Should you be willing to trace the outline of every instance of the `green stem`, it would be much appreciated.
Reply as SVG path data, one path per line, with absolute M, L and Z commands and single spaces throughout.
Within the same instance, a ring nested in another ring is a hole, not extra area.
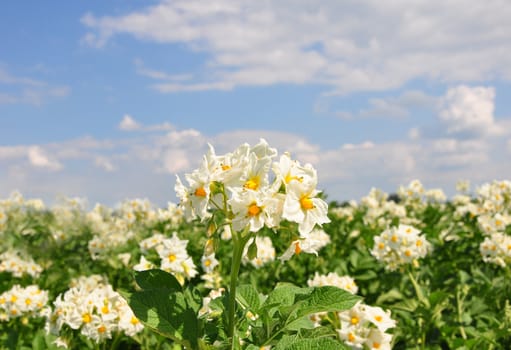
M 430 306 L 429 300 L 423 296 L 424 294 L 419 284 L 415 278 L 410 270 L 408 270 L 408 275 L 413 286 L 418 299 L 419 299 L 419 303 L 429 310 Z M 419 314 L 419 326 L 421 334 L 420 337 L 420 349 L 425 349 L 426 343 L 426 333 L 425 324 L 427 321 L 426 315 Z
M 408 275 L 413 286 L 420 303 L 422 303 L 425 307 L 429 309 L 430 306 L 429 301 L 427 298 L 425 298 L 422 290 L 420 286 L 417 281 L 413 275 L 411 271 L 408 271 Z
M 462 308 L 463 299 L 460 298 L 460 293 L 459 288 L 456 293 L 457 310 L 458 316 L 458 321 L 460 325 L 460 333 L 463 339 L 467 340 L 467 336 L 463 326 L 462 313 L 463 315 L 463 306 Z
M 235 324 L 236 292 L 237 282 L 243 251 L 246 244 L 251 236 L 252 235 L 248 234 L 248 230 L 244 230 L 243 232 L 232 232 L 233 252 L 230 279 L 229 293 L 228 314 L 228 337 L 232 339 L 234 332 Z
M 110 347 L 111 350 L 117 350 L 120 342 L 122 338 L 122 333 L 120 332 L 116 332 L 114 339 Z

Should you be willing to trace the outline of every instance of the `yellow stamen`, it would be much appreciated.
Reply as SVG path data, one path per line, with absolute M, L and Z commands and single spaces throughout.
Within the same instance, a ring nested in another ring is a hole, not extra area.
M 300 246 L 300 242 L 296 242 L 295 245 L 295 253 L 296 255 L 300 254 L 302 250 Z
M 92 320 L 92 318 L 90 314 L 88 313 L 86 313 L 82 315 L 82 321 L 87 324 L 88 322 L 89 324 Z
M 245 182 L 244 187 L 244 188 L 252 190 L 256 190 L 259 188 L 259 184 L 260 182 L 259 178 L 255 177 L 254 177 Z
M 101 309 L 101 310 L 103 314 L 107 314 L 109 313 L 109 309 L 107 305 L 104 305 Z
M 305 196 L 301 198 L 300 197 L 300 202 L 301 208 L 305 210 L 309 210 L 314 208 L 314 205 L 311 198 Z
M 373 348 L 375 349 L 379 349 L 380 347 L 380 343 L 377 342 L 373 342 Z
M 350 321 L 352 325 L 355 325 L 359 323 L 359 318 L 355 316 L 353 317 L 352 317 Z
M 378 244 L 378 248 L 381 250 L 383 250 L 385 248 L 385 244 L 381 242 Z
M 135 316 L 132 316 L 131 320 L 130 321 L 131 324 L 135 325 L 139 323 L 138 317 L 137 319 Z
M 261 211 L 261 208 L 254 203 L 250 205 L 248 209 L 248 216 L 253 217 L 257 216 Z
M 227 171 L 228 170 L 232 168 L 228 165 L 224 164 L 223 164 L 221 167 L 223 171 Z
M 204 188 L 205 187 L 200 187 L 195 190 L 194 195 L 200 197 L 206 197 L 207 194 Z
M 421 240 L 417 240 L 416 242 L 416 246 L 418 247 L 422 246 L 422 241 Z
M 285 178 L 284 180 L 287 185 L 289 183 L 293 180 L 295 180 L 299 182 L 303 182 L 303 177 L 292 176 L 290 175 L 292 174 L 288 173 Z
M 381 317 L 383 316 L 377 315 L 374 317 L 377 322 L 381 322 L 383 318 Z
M 100 325 L 102 326 L 98 327 L 98 331 L 99 333 L 103 333 L 106 332 L 106 327 L 104 325 Z
M 209 267 L 211 264 L 211 260 L 208 259 L 204 261 L 204 265 L 207 267 Z
M 398 241 L 398 237 L 394 234 L 393 236 L 392 234 L 391 241 L 395 243 Z
M 33 301 L 29 298 L 28 297 L 25 301 L 26 306 L 27 305 L 30 305 L 32 302 Z
M 350 342 L 354 342 L 356 338 L 355 337 L 353 334 L 353 333 L 350 332 L 348 335 L 348 339 Z
M 174 262 L 177 258 L 175 254 L 171 254 L 168 256 L 168 260 L 171 262 Z
M 410 250 L 406 250 L 405 253 L 406 256 L 409 257 L 412 255 L 411 251 Z

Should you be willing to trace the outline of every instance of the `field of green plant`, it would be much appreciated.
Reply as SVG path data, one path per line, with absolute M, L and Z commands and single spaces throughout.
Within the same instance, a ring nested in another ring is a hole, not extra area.
M 182 203 L 159 208 L 142 199 L 127 200 L 113 209 L 99 204 L 86 211 L 83 199 L 65 198 L 49 208 L 39 199 L 26 199 L 16 192 L 0 202 L 0 349 L 242 349 L 511 349 L 511 181 L 496 181 L 471 189 L 465 181 L 458 184 L 457 195 L 447 199 L 441 189 L 427 189 L 417 180 L 398 188 L 392 196 L 375 188 L 357 202 L 335 203 L 316 190 L 316 170 L 291 159 L 287 153 L 279 157 L 264 141 L 256 146 L 242 145 L 232 153 L 218 156 L 211 147 L 200 168 L 186 176 L 186 186 L 178 179 L 175 189 Z

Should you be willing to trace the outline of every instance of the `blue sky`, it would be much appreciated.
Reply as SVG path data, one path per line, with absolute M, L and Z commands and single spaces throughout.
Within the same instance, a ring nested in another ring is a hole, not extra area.
M 19 1 L 3 3 L 0 15 L 0 198 L 16 189 L 29 198 L 38 197 L 50 202 L 59 196 L 77 196 L 112 205 L 126 198 L 145 197 L 159 205 L 175 200 L 174 177 L 194 169 L 209 142 L 220 152 L 227 152 L 243 142 L 255 143 L 261 136 L 280 151 L 290 151 L 294 157 L 317 167 L 320 185 L 331 200 L 359 199 L 375 186 L 389 193 L 415 179 L 420 179 L 427 188 L 440 188 L 453 195 L 456 180 L 469 179 L 473 186 L 496 179 L 505 179 L 511 172 L 511 64 L 511 5 L 507 0 L 456 2 L 432 1 L 281 1 L 184 0 L 162 1 L 76 1 L 44 2 Z

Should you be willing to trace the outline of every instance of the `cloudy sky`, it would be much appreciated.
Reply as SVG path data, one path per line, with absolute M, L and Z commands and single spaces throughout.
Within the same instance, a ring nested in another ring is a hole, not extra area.
M 301 162 L 310 162 L 318 170 L 319 186 L 331 200 L 361 199 L 374 186 L 390 193 L 413 179 L 420 179 L 427 188 L 441 188 L 453 195 L 457 179 L 469 179 L 474 187 L 484 182 L 511 178 L 511 3 L 507 0 L 474 1 L 406 0 L 385 1 L 273 0 L 255 1 L 231 0 L 150 0 L 88 0 L 39 2 L 23 0 L 5 2 L 0 13 L 0 198 L 17 189 L 28 198 L 38 197 L 50 202 L 59 196 L 79 196 L 110 205 L 127 198 L 147 198 L 159 205 L 175 200 L 174 187 L 175 176 L 195 169 L 209 142 L 222 154 L 244 142 L 255 143 L 262 137 L 281 152 L 288 151 Z

